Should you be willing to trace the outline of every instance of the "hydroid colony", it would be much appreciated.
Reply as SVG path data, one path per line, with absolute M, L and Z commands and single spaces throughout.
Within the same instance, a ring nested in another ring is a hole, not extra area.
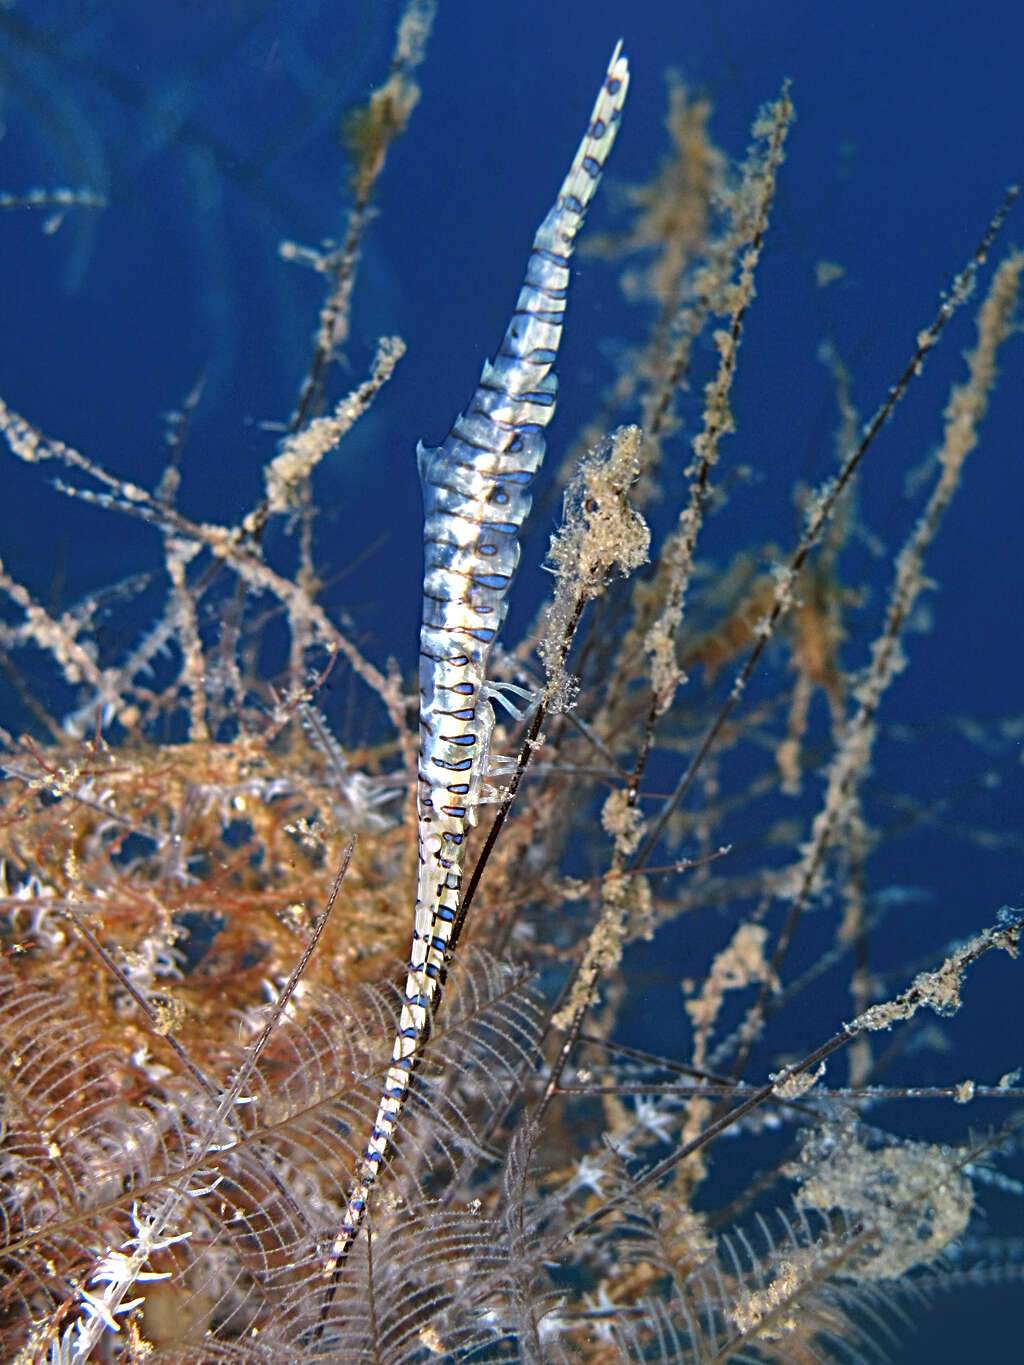
M 4 1238 L 0 1334 L 12 1360 L 667 1361 L 864 1359 L 883 1346 L 909 1288 L 964 1283 L 999 1251 L 971 1226 L 978 1189 L 1013 1187 L 1017 1119 L 940 1144 L 882 1124 L 883 1068 L 928 1019 L 954 1014 L 974 963 L 994 959 L 1009 998 L 1021 916 L 997 908 L 883 989 L 872 967 L 886 901 L 871 886 L 877 842 L 864 783 L 936 534 L 977 436 L 1016 314 L 1021 256 L 1010 252 L 981 275 L 999 220 L 920 333 L 904 374 L 867 424 L 854 421 L 835 362 L 844 426 L 835 478 L 805 495 L 796 543 L 762 571 L 760 547 L 736 546 L 710 576 L 700 551 L 709 518 L 729 518 L 726 460 L 734 383 L 793 114 L 787 90 L 757 118 L 748 157 L 732 169 L 706 136 L 707 108 L 672 88 L 672 158 L 634 200 L 629 230 L 594 247 L 626 261 L 634 293 L 658 305 L 646 348 L 629 356 L 604 412 L 564 459 L 565 511 L 548 553 L 555 588 L 527 639 L 490 653 L 486 682 L 521 710 L 494 733 L 493 801 L 462 825 L 468 875 L 451 910 L 467 920 L 431 1036 L 416 1019 L 416 1075 L 382 1171 L 362 1156 L 393 1058 L 423 830 L 415 812 L 417 691 L 322 608 L 314 520 L 318 467 L 389 383 L 403 347 L 383 339 L 364 379 L 337 401 L 332 363 L 348 332 L 353 285 L 378 179 L 416 104 L 432 11 L 414 0 L 399 27 L 391 73 L 348 129 L 355 166 L 349 229 L 335 250 L 287 249 L 329 281 L 316 346 L 290 430 L 266 468 L 265 498 L 234 526 L 195 519 L 177 506 L 177 469 L 187 458 L 187 410 L 173 422 L 170 471 L 154 492 L 125 481 L 5 405 L 1 423 L 13 456 L 55 469 L 70 494 L 148 523 L 162 544 L 165 609 L 114 656 L 98 642 L 99 602 L 51 612 L 5 570 L 3 647 L 24 680 L 44 656 L 74 699 L 55 718 L 34 704 L 36 735 L 5 735 L 2 975 Z M 954 316 L 979 300 L 975 336 L 942 420 L 923 504 L 895 553 L 869 649 L 850 649 L 856 586 L 841 577 L 859 534 L 855 482 L 888 419 Z M 632 946 L 653 938 L 688 946 L 667 992 L 646 999 Z M 338 676 L 351 678 L 367 717 L 360 746 L 339 742 L 325 699 Z M 953 1074 L 940 1088 L 952 1101 L 1019 1100 L 1016 1079 Z M 658 515 L 673 465 L 688 464 L 678 509 Z M 680 431 L 679 393 L 688 383 L 704 394 Z M 819 1006 L 842 983 L 840 1008 Z

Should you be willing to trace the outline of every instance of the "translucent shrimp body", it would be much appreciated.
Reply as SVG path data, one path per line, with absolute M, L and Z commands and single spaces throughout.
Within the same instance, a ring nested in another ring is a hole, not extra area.
M 486 362 L 473 398 L 439 448 L 418 447 L 417 456 L 425 503 L 425 570 L 419 670 L 418 846 L 419 868 L 411 957 L 393 1054 L 371 1134 L 326 1269 L 332 1275 L 360 1230 L 368 1197 L 395 1137 L 418 1053 L 428 1035 L 442 984 L 462 887 L 466 843 L 487 774 L 493 714 L 485 689 L 489 654 L 506 615 L 508 590 L 520 556 L 518 534 L 531 505 L 530 485 L 545 456 L 544 430 L 554 412 L 558 384 L 552 371 L 561 339 L 574 245 L 616 135 L 630 79 L 620 41 L 614 50 L 586 131 L 555 202 L 536 233 L 516 307 L 494 361 Z

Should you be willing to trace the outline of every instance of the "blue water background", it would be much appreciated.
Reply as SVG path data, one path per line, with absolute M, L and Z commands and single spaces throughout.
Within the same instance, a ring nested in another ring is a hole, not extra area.
M 791 542 L 798 523 L 788 493 L 796 479 L 816 485 L 834 469 L 833 387 L 816 349 L 828 335 L 855 373 L 854 399 L 866 417 L 883 397 L 1010 182 L 1024 175 L 1020 65 L 1024 20 L 1015 3 L 811 3 L 522 0 L 514 5 L 442 0 L 410 129 L 390 154 L 356 292 L 351 335 L 331 396 L 360 381 L 379 335 L 398 332 L 410 347 L 390 387 L 321 473 L 320 560 L 347 576 L 326 594 L 332 610 L 346 609 L 372 657 L 412 667 L 419 610 L 419 492 L 412 459 L 415 440 L 440 441 L 505 327 L 531 236 L 568 164 L 614 41 L 624 37 L 634 78 L 622 133 L 589 227 L 607 230 L 621 185 L 650 178 L 664 149 L 665 66 L 713 99 L 715 140 L 740 155 L 755 111 L 790 77 L 798 113 L 743 346 L 735 402 L 739 432 L 722 448 L 725 463 L 754 470 L 707 541 L 720 554 L 737 524 L 745 541 Z M 347 200 L 338 118 L 384 78 L 399 6 L 393 3 L 53 3 L 37 0 L 0 13 L 0 189 L 87 185 L 108 197 L 103 213 L 74 209 L 51 235 L 38 212 L 0 216 L 0 392 L 14 408 L 123 476 L 153 487 L 164 464 L 161 415 L 206 378 L 183 464 L 182 507 L 197 518 L 233 522 L 260 498 L 262 468 L 295 401 L 320 297 L 319 280 L 276 256 L 282 237 L 310 243 L 341 234 Z M 1021 715 L 1024 470 L 1021 340 L 1005 350 L 1003 379 L 982 439 L 929 562 L 936 629 L 909 637 L 910 669 L 887 698 L 887 723 L 911 727 L 914 743 L 879 745 L 877 784 L 936 805 L 935 825 L 894 846 L 872 880 L 924 891 L 928 899 L 891 924 L 908 960 L 992 920 L 1000 905 L 1023 901 L 1020 741 L 1004 737 L 985 751 L 956 737 L 944 718 L 972 714 L 988 724 Z M 3 456 L 5 569 L 59 608 L 159 558 L 150 528 L 64 500 L 47 485 L 48 470 L 28 469 Z M 888 548 L 898 546 L 916 515 L 903 481 L 937 444 L 945 395 L 973 335 L 965 312 L 873 452 L 862 481 L 863 519 Z M 609 379 L 620 344 L 642 336 L 648 316 L 625 307 L 607 266 L 579 259 L 560 369 L 563 396 L 549 445 L 556 458 Z M 1022 979 L 1003 964 L 984 964 L 953 1033 L 962 1051 L 935 1064 L 935 1078 L 994 1080 L 1021 1061 Z M 936 1303 L 901 1359 L 957 1362 L 988 1338 L 983 1359 L 1014 1359 L 1013 1291 Z M 509 623 L 513 639 L 531 617 L 546 526 L 526 546 L 522 594 Z M 845 274 L 824 292 L 813 284 L 816 261 L 838 261 Z M 1021 1227 L 1020 1201 L 1005 1195 L 997 1232 Z M 966 827 L 997 831 L 989 850 L 958 834 Z M 870 580 L 879 613 L 887 579 L 884 557 Z M 1018 206 L 1003 240 L 1024 240 L 1024 211 Z M 825 1009 L 822 1036 L 842 1018 Z M 339 730 L 355 723 L 339 700 Z

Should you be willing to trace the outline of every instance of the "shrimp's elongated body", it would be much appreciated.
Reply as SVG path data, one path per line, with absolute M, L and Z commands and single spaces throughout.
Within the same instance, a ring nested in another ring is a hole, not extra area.
M 473 398 L 438 449 L 418 445 L 417 458 L 425 505 L 425 562 L 419 672 L 418 844 L 419 864 L 412 948 L 398 1030 L 374 1125 L 324 1272 L 333 1276 L 361 1227 L 368 1197 L 393 1142 L 419 1052 L 428 1035 L 442 985 L 462 888 L 466 843 L 487 774 L 493 714 L 486 692 L 487 659 L 507 611 L 507 593 L 519 559 L 518 533 L 531 505 L 529 486 L 545 455 L 544 430 L 554 411 L 558 383 L 552 371 L 561 339 L 573 247 L 615 138 L 630 79 L 620 41 L 614 51 L 586 131 L 555 202 L 536 233 L 516 308 L 494 361 L 486 362 Z

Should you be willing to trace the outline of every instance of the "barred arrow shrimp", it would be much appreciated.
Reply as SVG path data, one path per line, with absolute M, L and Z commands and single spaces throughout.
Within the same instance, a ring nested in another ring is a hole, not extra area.
M 616 136 L 630 79 L 621 41 L 615 47 L 585 133 L 555 201 L 536 233 L 516 307 L 494 361 L 486 362 L 473 398 L 439 448 L 417 447 L 417 458 L 425 505 L 425 561 L 419 671 L 418 840 L 419 864 L 411 957 L 392 1058 L 369 1140 L 348 1196 L 346 1210 L 324 1266 L 324 1277 L 334 1282 L 365 1218 L 367 1201 L 393 1143 L 420 1050 L 427 1038 L 440 996 L 462 888 L 468 830 L 475 824 L 488 768 L 493 716 L 486 677 L 489 654 L 507 613 L 507 593 L 519 559 L 518 534 L 532 502 L 529 487 L 545 454 L 544 430 L 553 415 L 558 387 L 553 368 L 561 338 L 573 248 Z

